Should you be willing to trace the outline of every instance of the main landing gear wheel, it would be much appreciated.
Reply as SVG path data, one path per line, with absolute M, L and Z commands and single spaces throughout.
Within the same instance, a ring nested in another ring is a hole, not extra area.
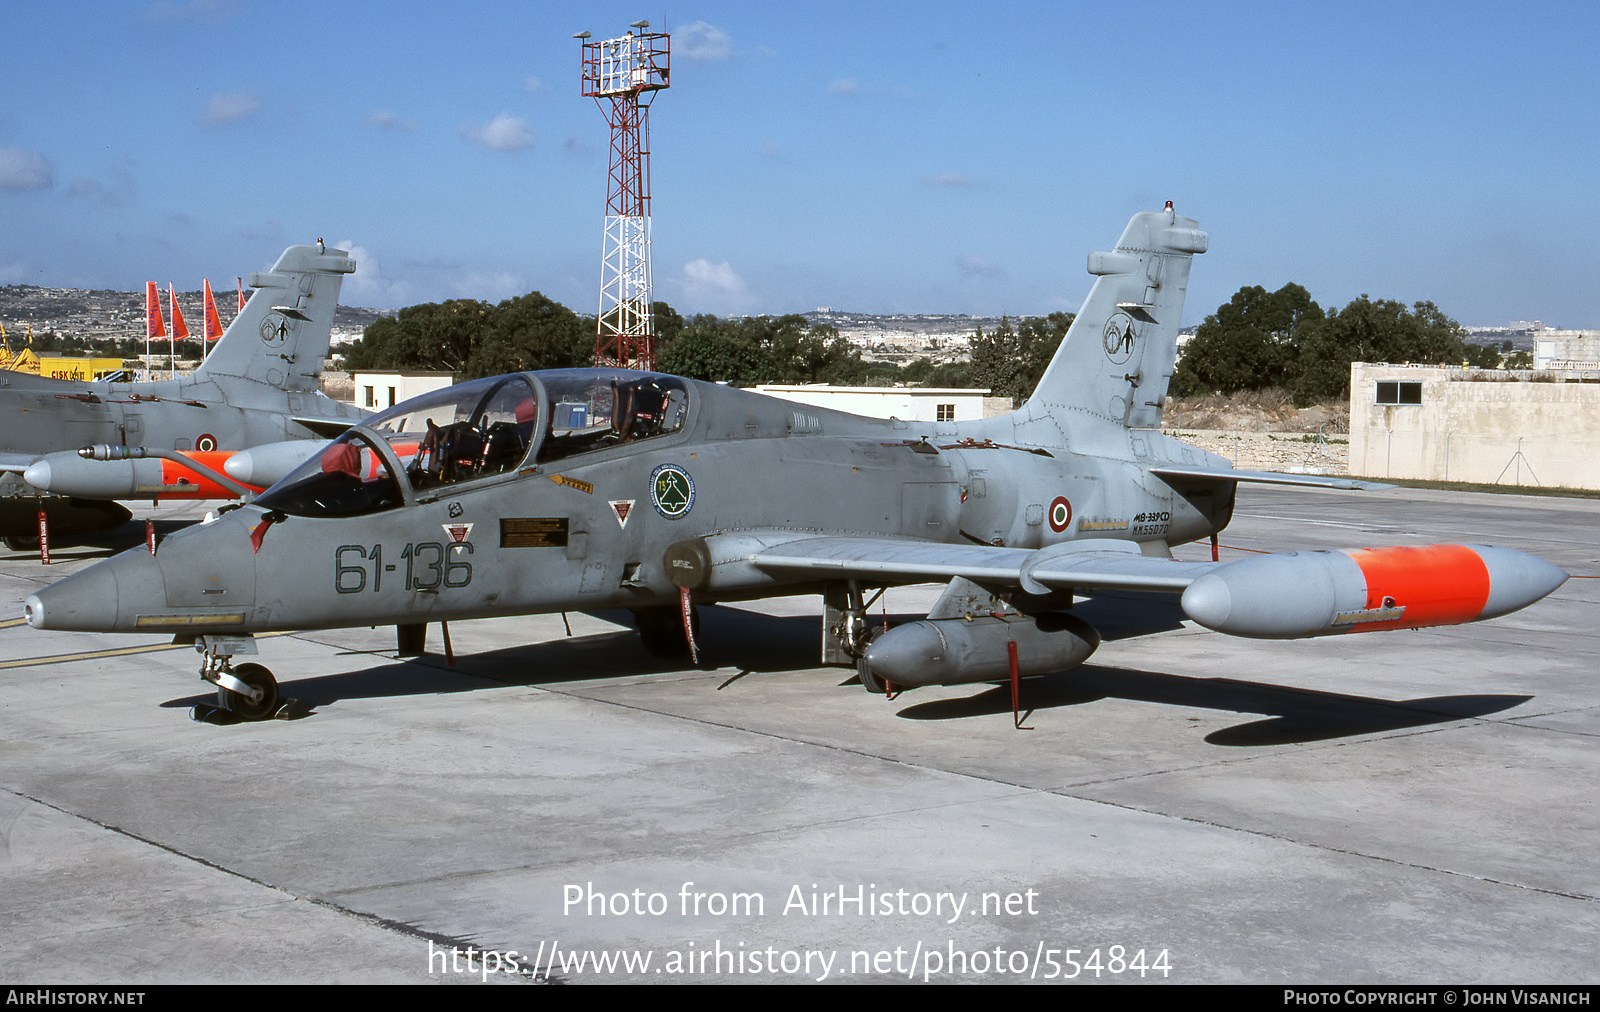
M 269 719 L 275 714 L 279 703 L 278 685 L 271 671 L 260 664 L 246 663 L 232 668 L 232 675 L 250 687 L 261 692 L 261 698 L 253 703 L 248 696 L 224 688 L 218 687 L 218 699 L 220 707 L 229 711 L 242 720 L 257 721 Z

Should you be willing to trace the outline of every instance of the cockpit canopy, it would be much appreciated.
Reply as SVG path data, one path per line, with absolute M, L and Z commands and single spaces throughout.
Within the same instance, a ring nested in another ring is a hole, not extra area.
M 541 465 L 679 431 L 688 410 L 687 388 L 680 378 L 659 374 L 587 369 L 513 375 L 466 382 L 419 396 L 371 417 L 345 433 L 256 500 L 257 505 L 295 515 L 330 517 L 358 516 L 400 506 L 407 500 L 399 481 L 414 495 L 515 471 L 527 461 Z

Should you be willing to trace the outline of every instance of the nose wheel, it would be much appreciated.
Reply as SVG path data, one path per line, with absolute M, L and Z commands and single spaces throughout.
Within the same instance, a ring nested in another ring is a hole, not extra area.
M 245 663 L 234 668 L 232 673 L 235 680 L 243 684 L 247 691 L 241 692 L 225 687 L 219 683 L 218 692 L 219 707 L 230 711 L 243 720 L 252 721 L 269 719 L 276 713 L 279 703 L 278 687 L 275 678 L 269 669 L 259 664 Z
M 196 642 L 196 648 L 202 655 L 200 678 L 217 686 L 217 707 L 198 703 L 191 714 L 195 720 L 207 721 L 224 711 L 241 721 L 260 721 L 287 714 L 293 701 L 280 697 L 275 677 L 269 669 L 257 663 L 243 663 L 235 666 L 230 662 L 236 653 L 255 654 L 255 645 L 252 637 L 202 636 Z

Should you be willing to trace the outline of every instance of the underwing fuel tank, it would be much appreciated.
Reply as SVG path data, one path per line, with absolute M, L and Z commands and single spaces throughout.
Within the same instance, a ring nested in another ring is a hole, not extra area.
M 1552 592 L 1566 581 L 1569 574 L 1545 560 L 1513 549 L 1472 545 L 1434 545 L 1274 554 L 1228 563 L 1197 578 L 1183 593 L 1181 605 L 1188 616 L 1207 628 L 1234 635 L 1257 638 L 1298 638 L 1340 633 L 1458 624 L 1503 615 L 1527 606 Z
M 175 461 L 156 458 L 102 460 L 86 459 L 77 451 L 60 451 L 42 456 L 23 471 L 23 479 L 30 485 L 58 495 L 97 499 L 141 498 L 146 497 L 197 499 L 235 498 L 236 493 L 219 485 L 206 476 Z M 232 455 L 232 451 L 190 451 L 183 455 L 211 469 L 221 469 Z
M 1015 642 L 1018 675 L 1024 677 L 1061 671 L 1080 665 L 1097 649 L 1101 638 L 1092 625 L 1070 614 L 1054 613 L 1035 616 L 1014 615 L 917 621 L 890 629 L 869 645 L 861 662 L 877 681 L 891 683 L 895 689 L 1001 680 L 1010 678 L 1010 645 Z

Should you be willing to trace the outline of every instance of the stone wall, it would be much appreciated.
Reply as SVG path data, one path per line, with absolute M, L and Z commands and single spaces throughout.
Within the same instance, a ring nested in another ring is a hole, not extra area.
M 1352 367 L 1350 427 L 1350 461 L 1353 473 L 1366 476 L 1600 489 L 1600 384 L 1538 381 L 1549 377 L 1527 372 L 1356 363 Z M 1378 404 L 1378 383 L 1420 383 L 1420 403 Z

